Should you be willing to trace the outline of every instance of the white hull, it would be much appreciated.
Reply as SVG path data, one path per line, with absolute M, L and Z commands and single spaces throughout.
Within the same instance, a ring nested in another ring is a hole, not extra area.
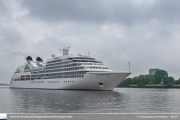
M 45 79 L 26 80 L 24 81 L 11 81 L 10 86 L 10 88 L 19 88 L 38 89 L 54 89 L 71 90 L 75 89 L 82 90 L 112 90 L 124 80 L 127 76 L 131 74 L 130 72 L 105 72 L 101 73 L 89 73 L 85 74 L 83 78 L 63 78 Z M 104 84 L 102 85 L 98 84 L 100 83 Z

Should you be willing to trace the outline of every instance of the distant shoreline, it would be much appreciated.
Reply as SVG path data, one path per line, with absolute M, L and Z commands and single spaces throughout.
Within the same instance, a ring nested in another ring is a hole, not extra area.
M 123 85 L 116 87 L 118 88 L 180 88 L 180 85 L 174 85 L 170 86 L 164 85 L 150 85 L 140 86 L 134 85 L 130 86 L 132 85 L 128 86 L 121 86 Z
M 0 86 L 9 86 L 9 84 L 1 83 L 0 82 Z

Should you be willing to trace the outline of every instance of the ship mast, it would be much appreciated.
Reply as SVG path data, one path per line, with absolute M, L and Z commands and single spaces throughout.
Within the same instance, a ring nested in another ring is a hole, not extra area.
M 67 48 L 59 49 L 61 53 L 61 49 L 63 52 L 63 56 L 66 55 L 68 55 L 69 49 L 71 47 L 65 47 Z

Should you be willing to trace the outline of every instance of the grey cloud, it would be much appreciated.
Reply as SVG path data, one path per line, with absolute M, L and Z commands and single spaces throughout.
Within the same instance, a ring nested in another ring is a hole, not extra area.
M 70 53 L 76 54 L 78 53 L 87 55 L 90 50 L 91 56 L 101 60 L 109 67 L 114 70 L 128 70 L 128 62 L 131 62 L 132 77 L 136 75 L 148 73 L 148 69 L 152 67 L 164 69 L 168 71 L 170 75 L 174 75 L 176 79 L 180 77 L 178 72 L 180 67 L 178 60 L 180 58 L 177 54 L 180 35 L 179 34 L 180 26 L 179 21 L 180 5 L 180 1 L 174 0 L 155 0 L 151 3 L 142 2 L 136 3 L 134 1 L 124 0 L 125 1 L 119 0 L 71 0 L 19 0 L 20 2 L 16 3 L 16 1 L 11 3 L 14 7 L 9 6 L 0 0 L 0 14 L 7 15 L 0 20 L 0 62 L 3 63 L 0 70 L 1 74 L 0 80 L 7 79 L 9 81 L 12 74 L 18 66 L 24 63 L 24 58 L 28 55 L 42 57 L 45 61 L 54 52 L 58 57 L 62 54 L 57 49 L 67 46 L 71 46 Z M 27 14 L 19 15 L 25 9 L 30 12 Z M 14 15 L 17 17 L 8 17 Z
M 52 0 L 54 1 L 46 0 L 38 1 L 25 1 L 23 2 L 23 6 L 24 6 L 30 10 L 30 16 L 40 18 L 41 20 L 50 21 L 65 21 L 67 20 L 72 21 L 76 20 L 81 21 L 97 20 L 102 21 L 106 17 L 106 13 L 102 13 L 101 9 L 103 9 L 100 7 L 103 7 L 101 1 L 89 0 L 91 1 L 83 1 L 79 0 L 75 1 L 64 0 Z
M 6 5 L 3 0 L 0 0 L 0 17 L 2 17 L 2 15 L 7 15 L 8 11 L 9 12 Z
M 103 0 L 50 0 L 31 0 L 29 1 L 25 0 L 22 5 L 29 10 L 29 15 L 30 17 L 40 19 L 44 21 L 51 22 L 65 21 L 88 22 L 100 23 L 107 22 L 114 22 L 124 24 L 130 24 L 142 22 L 147 22 L 147 21 L 155 19 L 166 22 L 179 22 L 180 18 L 178 14 L 180 11 L 180 1 L 176 0 L 158 0 L 153 3 L 149 4 L 144 2 L 140 3 L 135 3 L 131 1 L 125 0 L 120 0 L 122 1 L 116 0 L 109 1 Z
M 20 45 L 22 41 L 22 37 L 21 34 L 16 28 L 12 27 L 1 27 L 0 25 L 0 42 L 3 47 L 5 47 L 9 48 L 14 49 Z
M 22 51 L 18 51 L 15 49 L 9 49 L 5 48 L 2 46 L 0 46 L 0 49 L 2 53 L 5 53 L 3 54 L 7 57 L 14 57 L 12 58 L 16 57 L 20 57 L 18 56 L 23 57 L 25 57 L 30 55 L 31 56 L 38 56 L 38 55 L 33 53 Z M 11 48 L 13 46 L 12 44 Z
M 7 55 L 12 57 L 13 55 L 13 57 L 16 56 L 20 56 L 24 57 L 29 56 L 38 56 L 36 54 L 27 52 L 27 53 L 20 51 L 7 51 L 7 53 L 6 51 Z
M 157 4 L 155 4 L 150 8 L 152 9 L 148 11 L 146 16 L 144 16 L 148 18 L 146 19 L 150 19 L 151 17 L 155 19 L 155 18 L 159 19 L 163 21 L 165 20 L 169 22 L 175 22 L 179 21 L 180 17 L 179 15 L 180 9 L 180 1 L 178 0 L 157 0 L 156 3 Z

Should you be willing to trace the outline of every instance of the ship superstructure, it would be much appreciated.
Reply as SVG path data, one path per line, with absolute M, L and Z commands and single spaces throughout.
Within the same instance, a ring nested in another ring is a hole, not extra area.
M 65 48 L 61 49 L 63 52 L 63 56 L 59 57 L 57 57 L 53 54 L 52 53 L 52 58 L 49 58 L 44 64 L 43 61 L 40 57 L 37 57 L 35 63 L 33 60 L 31 56 L 26 57 L 26 61 L 23 65 L 19 66 L 12 77 L 10 84 L 11 89 L 12 88 L 27 88 L 48 89 L 76 89 L 97 90 L 112 90 L 120 83 L 129 75 L 132 73 L 128 72 L 114 72 L 106 66 L 104 65 L 102 61 L 96 59 L 89 56 L 82 55 L 78 54 L 76 55 L 68 54 L 69 48 Z

